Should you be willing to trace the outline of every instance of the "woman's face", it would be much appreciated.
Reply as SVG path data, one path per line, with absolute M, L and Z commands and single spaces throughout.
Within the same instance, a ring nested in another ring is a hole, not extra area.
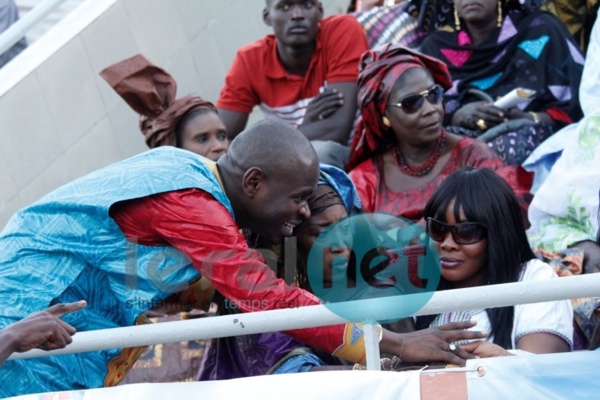
M 343 226 L 343 221 L 334 228 L 324 242 L 328 244 L 325 246 L 317 239 L 322 232 L 339 220 L 348 216 L 346 209 L 343 205 L 337 204 L 327 208 L 319 214 L 313 215 L 296 229 L 298 249 L 300 254 L 306 260 L 310 251 L 316 251 L 323 263 L 323 278 L 324 284 L 330 284 L 332 280 L 332 271 L 334 263 L 341 266 L 344 259 L 346 260 L 343 266 L 347 265 L 350 255 L 350 251 L 352 244 L 352 235 L 350 227 Z
M 464 288 L 484 285 L 487 277 L 487 265 L 488 251 L 487 236 L 477 243 L 471 244 L 457 244 L 454 240 L 450 232 L 446 232 L 445 236 L 441 242 L 435 242 L 440 257 L 442 277 L 449 283 L 449 287 L 454 288 Z M 453 211 L 454 201 L 449 204 L 445 214 L 446 224 L 450 225 L 462 222 L 479 222 L 477 221 L 467 221 L 462 210 L 460 212 L 460 221 L 455 220 Z
M 189 120 L 183 129 L 181 135 L 181 148 L 188 150 L 206 157 L 214 161 L 218 160 L 219 157 L 227 151 L 229 144 L 226 134 L 226 128 L 218 114 L 212 111 L 207 111 L 196 115 Z
M 497 14 L 498 0 L 454 0 L 454 4 L 459 16 L 464 19 L 467 23 L 476 24 L 482 24 L 484 25 L 497 23 Z
M 416 109 L 411 109 L 404 107 L 392 106 L 392 104 L 398 104 L 405 100 L 405 104 L 408 97 L 421 94 L 430 90 L 436 85 L 429 72 L 422 68 L 417 67 L 407 70 L 401 78 L 401 84 L 396 84 L 389 97 L 386 115 L 390 121 L 398 143 L 417 147 L 430 145 L 438 139 L 441 134 L 444 111 L 443 101 L 441 99 L 434 105 L 427 99 L 422 97 L 422 105 Z M 429 99 L 433 96 L 425 96 Z

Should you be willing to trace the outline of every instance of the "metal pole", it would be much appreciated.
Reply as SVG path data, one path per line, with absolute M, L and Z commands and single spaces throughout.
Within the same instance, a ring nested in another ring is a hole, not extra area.
M 16 22 L 0 35 L 0 54 L 2 54 L 8 50 L 26 35 L 29 30 L 59 6 L 67 0 L 46 0 L 34 8 L 22 18 Z
M 31 358 L 52 355 L 151 345 L 155 344 L 287 330 L 340 324 L 348 321 L 334 314 L 323 305 L 316 305 L 300 308 L 265 311 L 174 322 L 82 332 L 77 333 L 73 338 L 73 343 L 63 349 L 47 352 L 35 349 L 25 353 L 14 353 L 9 359 Z M 444 291 L 435 293 L 423 307 L 413 315 L 423 315 L 478 308 L 487 308 L 587 297 L 600 296 L 600 273 L 578 276 L 564 277 L 542 281 L 514 283 Z M 423 295 L 407 295 L 365 300 L 358 300 L 352 305 L 369 315 L 369 321 L 390 320 L 403 317 L 402 304 L 420 300 Z

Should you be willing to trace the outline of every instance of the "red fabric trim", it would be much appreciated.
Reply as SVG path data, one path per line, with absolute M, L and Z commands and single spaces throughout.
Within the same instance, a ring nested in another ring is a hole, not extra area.
M 110 214 L 128 238 L 135 238 L 137 243 L 150 246 L 172 246 L 185 254 L 204 277 L 208 279 L 216 289 L 245 312 L 290 308 L 319 304 L 319 300 L 312 294 L 295 286 L 287 286 L 283 280 L 277 278 L 257 250 L 250 249 L 229 211 L 209 194 L 197 189 L 188 189 L 179 191 L 163 193 L 119 203 L 114 205 Z M 331 353 L 343 343 L 345 325 L 295 330 L 286 332 L 291 336 L 311 346 Z
M 552 119 L 560 122 L 566 125 L 571 124 L 572 122 L 571 118 L 569 117 L 567 113 L 562 110 L 563 109 L 553 107 L 546 110 L 545 111 Z

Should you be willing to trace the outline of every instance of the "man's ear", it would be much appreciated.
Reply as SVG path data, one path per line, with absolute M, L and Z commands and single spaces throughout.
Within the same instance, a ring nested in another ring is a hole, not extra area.
M 317 6 L 320 12 L 320 16 L 319 20 L 321 20 L 324 16 L 324 11 L 323 6 L 321 1 L 320 0 L 317 4 Z
M 270 14 L 268 8 L 264 8 L 263 11 L 263 21 L 267 26 L 271 27 L 272 25 L 270 18 Z
M 245 195 L 249 197 L 254 197 L 260 189 L 265 183 L 265 177 L 263 172 L 261 168 L 257 167 L 250 167 L 244 174 L 242 184 L 243 190 Z

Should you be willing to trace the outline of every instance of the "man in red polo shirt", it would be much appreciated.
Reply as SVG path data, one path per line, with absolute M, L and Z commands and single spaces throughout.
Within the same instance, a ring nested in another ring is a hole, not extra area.
M 238 52 L 228 73 L 217 104 L 217 108 L 231 139 L 244 129 L 254 105 L 259 105 L 265 117 L 285 122 L 297 127 L 313 144 L 321 162 L 343 167 L 349 154 L 348 143 L 356 111 L 357 78 L 359 56 L 369 48 L 362 26 L 352 17 L 347 15 L 336 15 L 324 18 L 321 2 L 313 0 L 266 0 L 266 7 L 263 11 L 263 21 L 273 28 L 273 34 L 241 48 Z

